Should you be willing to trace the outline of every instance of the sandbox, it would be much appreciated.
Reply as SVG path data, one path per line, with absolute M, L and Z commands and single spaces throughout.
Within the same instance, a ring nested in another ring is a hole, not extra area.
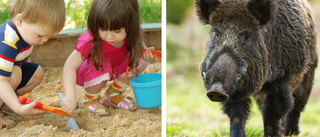
M 0 130 L 0 136 L 24 136 L 22 137 L 31 136 L 55 137 L 76 136 L 155 136 L 161 136 L 161 107 L 150 109 L 145 109 L 139 108 L 134 112 L 119 109 L 107 108 L 112 114 L 109 116 L 103 117 L 95 116 L 89 112 L 82 102 L 85 98 L 83 88 L 77 85 L 77 96 L 78 108 L 76 111 L 76 115 L 75 120 L 80 128 L 79 130 L 69 130 L 66 125 L 68 121 L 68 117 L 59 115 L 46 111 L 42 114 L 30 116 L 10 115 L 5 115 L 16 122 L 16 127 L 9 129 Z M 61 34 L 60 36 L 55 36 L 42 46 L 35 48 L 31 56 L 32 61 L 40 64 L 45 71 L 44 81 L 39 85 L 29 94 L 28 98 L 32 99 L 51 106 L 60 107 L 59 93 L 64 93 L 62 81 L 62 70 L 64 62 L 68 55 L 72 51 L 77 38 L 81 33 L 74 35 Z M 158 42 L 155 46 L 151 44 L 147 45 L 156 47 L 156 50 L 161 50 L 160 41 L 161 43 L 161 28 L 157 28 L 149 31 L 147 30 L 151 39 L 150 42 Z M 161 62 L 157 62 L 149 65 L 144 73 L 161 73 Z M 132 88 L 130 86 L 123 95 L 135 103 L 135 100 Z

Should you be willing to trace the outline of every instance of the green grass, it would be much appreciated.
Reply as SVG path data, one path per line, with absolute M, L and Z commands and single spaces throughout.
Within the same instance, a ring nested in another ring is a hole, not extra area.
M 230 129 L 229 120 L 227 116 L 223 114 L 221 109 L 219 103 L 215 103 L 210 101 L 205 95 L 205 90 L 200 82 L 200 77 L 193 74 L 189 76 L 184 76 L 180 75 L 175 77 L 175 79 L 168 77 L 167 86 L 167 136 L 174 136 L 227 136 L 230 134 L 229 129 Z M 304 112 L 302 112 L 300 122 L 300 128 L 301 132 L 299 136 L 310 136 L 319 135 L 320 131 L 319 127 L 320 123 L 320 112 L 319 103 L 320 105 L 319 97 L 311 97 L 306 107 Z M 262 116 L 255 101 L 253 102 L 250 115 L 248 121 L 247 119 L 246 132 L 247 136 L 263 136 L 263 125 Z
M 185 131 L 188 131 L 188 126 L 184 124 L 180 125 L 182 124 L 174 124 L 170 125 L 171 124 L 167 125 L 166 132 L 167 132 L 167 136 L 177 136 L 175 135 L 184 136 L 188 136 L 186 135 L 190 136 L 190 133 L 186 133 Z
M 66 10 L 66 20 L 64 29 L 67 29 L 82 28 L 86 27 L 87 16 L 89 12 L 93 0 L 65 0 Z M 140 19 L 141 23 L 160 23 L 161 21 L 161 0 L 138 0 L 139 4 L 140 15 Z M 2 0 L 0 3 L 0 24 L 1 24 L 9 20 L 10 18 L 9 19 L 10 6 L 8 6 L 8 3 L 12 2 L 14 0 Z
M 215 103 L 210 101 L 206 96 L 206 92 L 202 85 L 198 76 L 194 75 L 188 76 L 179 76 L 167 83 L 167 124 L 167 135 L 174 136 L 186 135 L 188 136 L 192 135 L 197 136 L 224 136 L 229 135 L 229 120 L 227 116 L 221 112 L 219 103 Z M 261 123 L 257 126 L 257 123 L 253 123 L 249 122 L 246 129 L 248 136 L 259 136 L 263 133 L 262 124 L 262 120 L 260 119 Z M 253 104 L 253 111 L 249 117 L 249 119 L 253 119 L 256 121 L 261 115 L 256 104 Z M 257 129 L 256 127 L 260 127 L 262 127 Z
M 253 125 L 247 125 L 246 130 L 245 128 L 246 134 L 246 136 L 249 137 L 258 137 L 263 136 L 263 130 L 262 128 L 258 128 L 256 127 L 260 125 L 256 125 L 252 124 Z M 214 130 L 210 136 L 222 137 L 226 137 L 230 136 L 230 128 L 221 127 L 217 130 Z

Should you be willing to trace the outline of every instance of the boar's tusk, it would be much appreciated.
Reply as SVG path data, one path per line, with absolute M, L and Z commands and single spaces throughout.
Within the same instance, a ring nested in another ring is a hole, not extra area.
M 238 74 L 237 76 L 237 80 L 240 80 L 241 76 L 241 74 Z
M 202 72 L 204 78 L 206 78 L 206 73 L 204 72 Z

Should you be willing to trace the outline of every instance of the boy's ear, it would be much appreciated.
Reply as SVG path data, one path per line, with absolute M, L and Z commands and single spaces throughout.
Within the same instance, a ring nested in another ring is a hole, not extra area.
M 211 13 L 217 8 L 220 3 L 220 1 L 218 0 L 195 0 L 195 2 L 196 12 L 198 16 L 200 21 L 204 24 L 205 24 L 205 25 L 209 23 L 209 18 Z
M 13 21 L 16 26 L 21 26 L 23 21 L 22 18 L 22 14 L 17 14 Z

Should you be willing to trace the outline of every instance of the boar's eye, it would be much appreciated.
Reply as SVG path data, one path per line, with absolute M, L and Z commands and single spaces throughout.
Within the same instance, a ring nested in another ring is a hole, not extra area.
M 213 40 L 218 41 L 220 40 L 221 33 L 216 29 L 215 28 L 211 28 L 209 34 L 210 32 L 210 36 Z
M 219 32 L 215 32 L 214 35 L 214 39 L 218 41 L 220 40 L 220 33 Z
M 242 44 L 244 44 L 249 41 L 250 37 L 248 34 L 244 34 L 242 40 Z

